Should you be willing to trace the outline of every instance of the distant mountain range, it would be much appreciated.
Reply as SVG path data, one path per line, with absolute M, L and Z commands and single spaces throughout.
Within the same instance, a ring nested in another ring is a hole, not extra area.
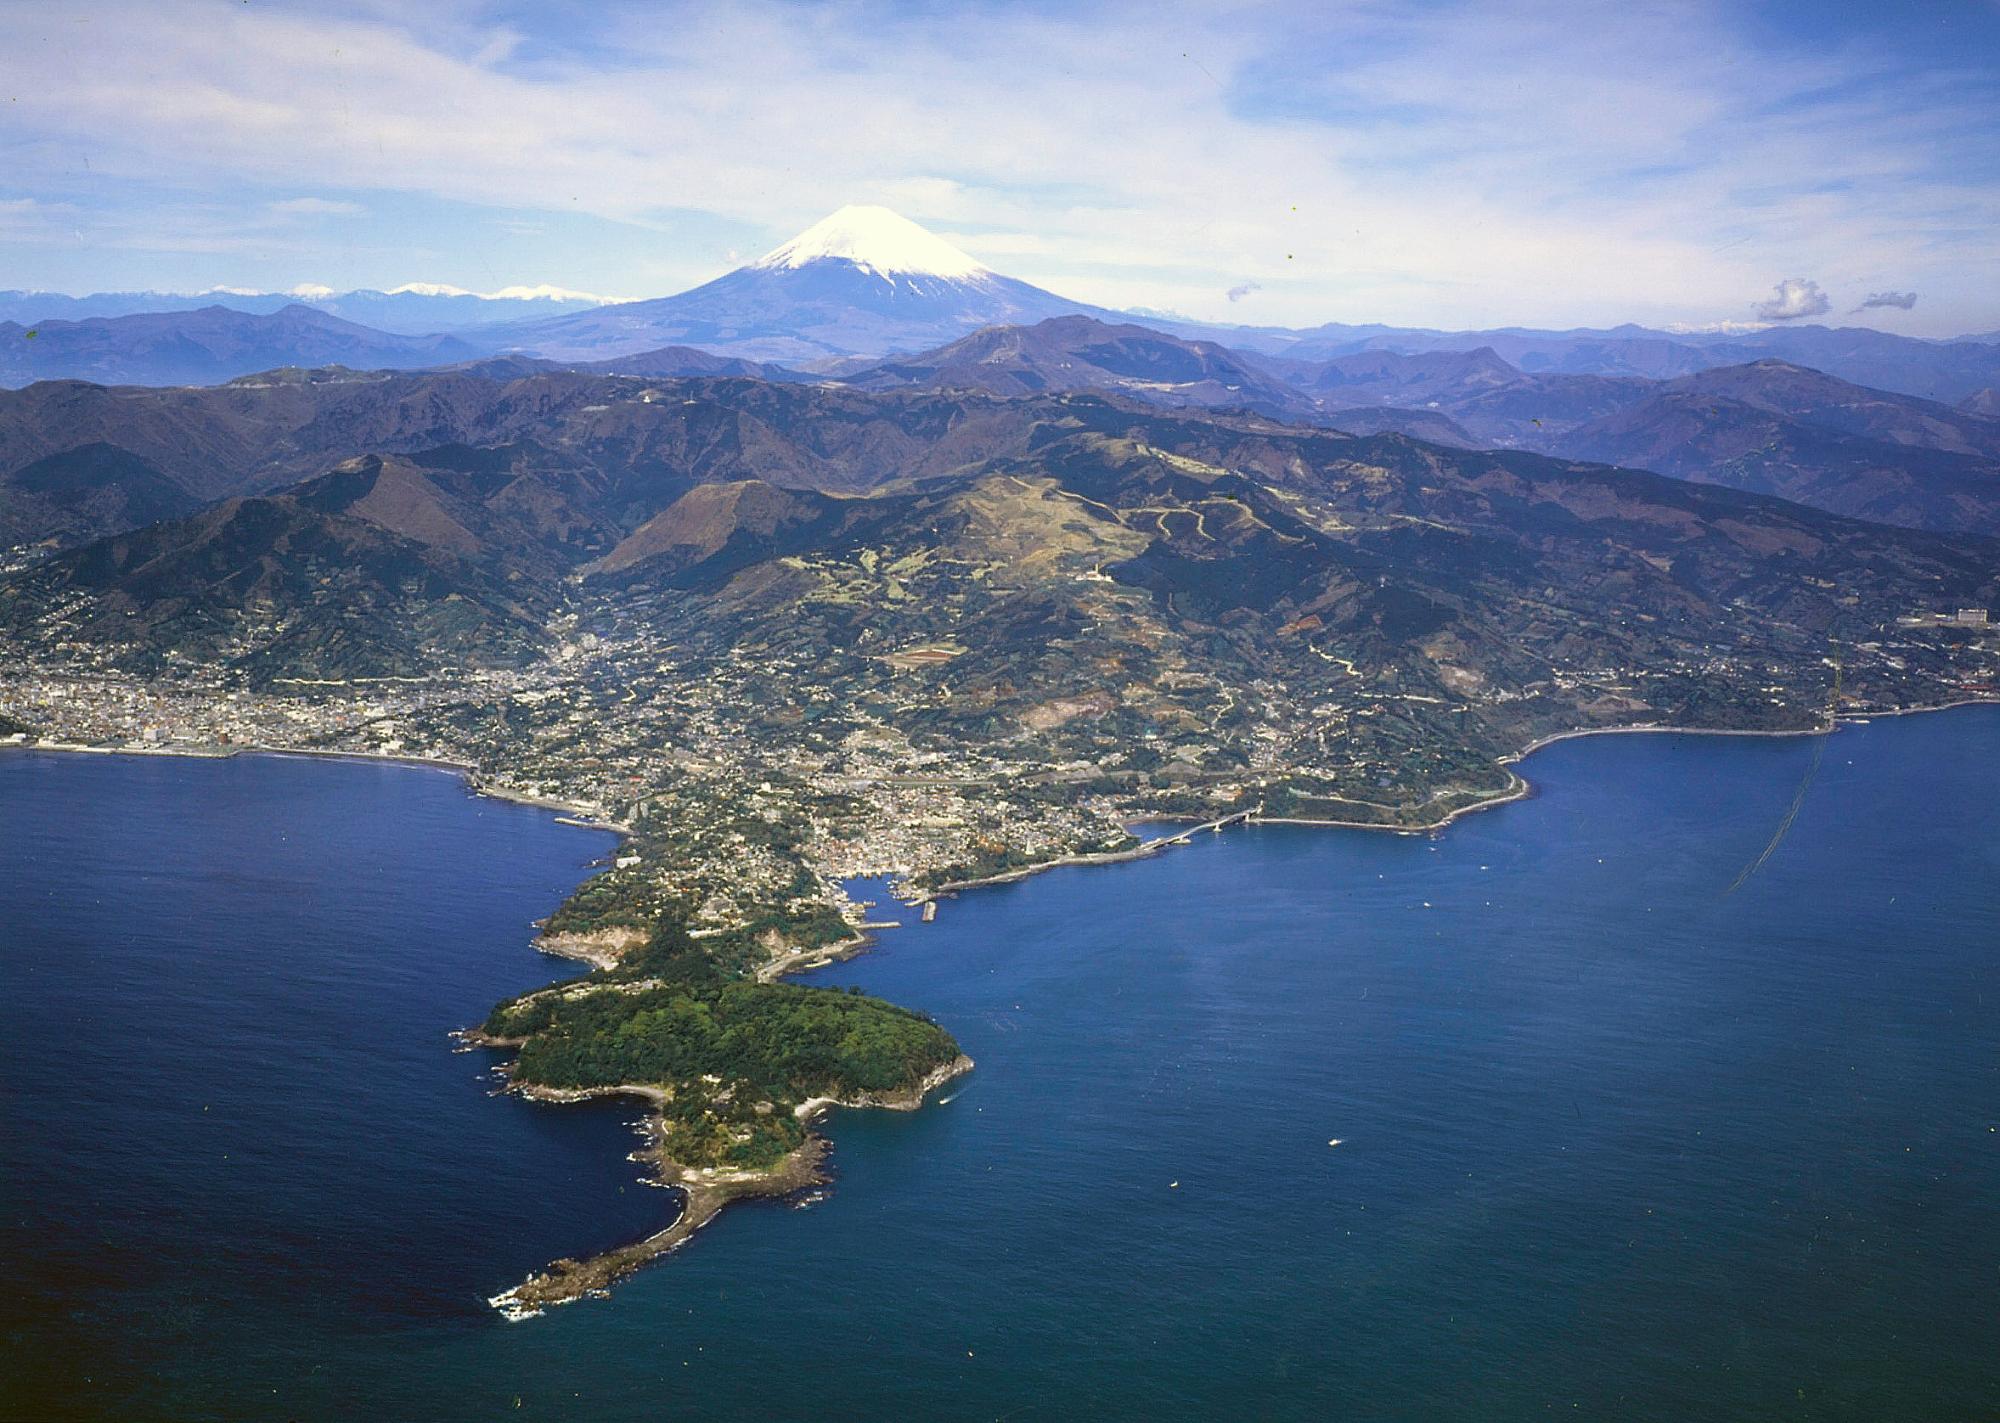
M 1834 512 L 1912 527 L 2000 534 L 2000 418 L 1859 386 L 1773 359 L 1666 380 L 1520 371 L 1491 350 L 1406 354 L 1373 350 L 1316 363 L 1254 356 L 1128 324 L 1067 315 L 1024 327 L 991 327 L 933 350 L 865 365 L 836 379 L 678 346 L 568 364 L 520 354 L 463 360 L 425 374 L 395 375 L 381 366 L 465 354 L 447 338 L 362 337 L 334 319 L 308 311 L 290 318 L 373 374 L 338 367 L 265 371 L 208 392 L 40 384 L 0 400 L 0 543 L 77 540 L 134 527 L 180 506 L 275 487 L 362 452 L 401 454 L 451 442 L 473 446 L 523 440 L 600 459 L 697 461 L 703 480 L 723 469 L 782 482 L 800 458 L 772 436 L 796 418 L 783 385 L 940 395 L 974 392 L 999 400 L 1101 390 L 1157 407 L 1234 411 L 1357 435 L 1396 434 L 1456 449 L 1515 448 L 1662 473 L 1782 497 Z M 571 394 L 607 378 L 743 378 L 769 388 L 738 412 L 767 409 L 772 426 L 738 424 L 703 450 L 660 451 L 605 430 L 619 420 Z M 172 347 L 180 365 L 211 369 L 241 348 Z M 284 321 L 226 313 L 224 331 Z M 252 403 L 246 393 L 264 388 L 279 394 Z
M 1013 396 L 1067 390 L 1111 390 L 1155 405 L 1249 410 L 1281 420 L 1366 434 L 1393 432 L 1448 446 L 1517 448 L 1638 468 L 1779 496 L 1839 513 L 1909 526 L 2000 534 L 2000 420 L 1977 411 L 1862 387 L 1773 358 L 1667 380 L 1522 371 L 1488 348 L 1406 354 L 1376 349 L 1315 362 L 1253 356 L 1139 327 L 1065 316 L 1025 328 L 992 328 L 930 352 L 882 362 L 842 378 L 859 389 L 972 389 Z
M 1521 328 L 1458 332 L 1332 324 L 1306 330 L 1219 326 L 1171 320 L 1150 320 L 1146 323 L 1173 333 L 1220 342 L 1242 351 L 1309 365 L 1372 351 L 1412 354 L 1490 350 L 1516 368 L 1532 374 L 1582 374 L 1664 379 L 1717 367 L 1775 358 L 1827 372 L 1856 383 L 1953 403 L 1996 383 L 1992 375 L 2000 370 L 2000 342 L 1992 333 L 1946 341 L 1921 340 L 1864 328 L 1829 328 L 1815 325 L 1773 326 L 1746 332 L 1670 332 L 1629 325 L 1600 330 L 1545 331 Z
M 197 294 L 145 292 L 99 293 L 83 296 L 25 290 L 0 290 L 0 320 L 31 326 L 44 321 L 88 319 L 195 310 L 214 306 L 265 316 L 296 303 L 386 332 L 417 335 L 547 317 L 606 305 L 605 298 L 549 286 L 507 288 L 497 293 L 477 293 L 442 284 L 414 283 L 387 292 L 368 289 L 335 292 L 325 287 L 303 287 L 282 294 L 219 289 Z
M 2000 343 L 1916 341 L 1867 330 L 1776 328 L 1758 332 L 1671 334 L 1630 326 L 1594 331 L 1447 333 L 1378 327 L 1222 328 L 1152 316 L 1135 323 L 1004 276 L 885 208 L 844 208 L 750 265 L 677 297 L 568 310 L 539 319 L 409 335 L 346 319 L 329 306 L 416 303 L 406 311 L 575 306 L 576 294 L 488 298 L 441 287 L 358 294 L 252 312 L 225 306 L 0 323 L 0 386 L 59 380 L 162 387 L 231 384 L 222 401 L 35 389 L 0 405 L 0 542 L 72 544 L 323 471 L 333 459 L 524 439 L 567 450 L 597 438 L 567 405 L 493 426 L 461 418 L 472 409 L 493 411 L 493 384 L 548 397 L 580 387 L 538 377 L 739 378 L 780 385 L 841 385 L 854 392 L 974 392 L 1007 400 L 1100 390 L 1158 407 L 1238 412 L 1357 435 L 1396 434 L 1457 449 L 1508 448 L 1663 472 L 1910 528 L 2000 533 Z M 775 448 L 769 430 L 733 430 L 741 475 L 765 478 Z M 336 434 L 300 435 L 284 411 L 341 421 Z M 284 388 L 247 420 L 245 389 Z M 388 371 L 446 371 L 412 384 Z M 126 299 L 74 299 L 77 309 Z
M 285 366 L 313 367 L 334 364 L 366 368 L 415 368 L 468 360 L 481 352 L 448 333 L 408 337 L 363 326 L 299 303 L 262 316 L 213 305 L 192 311 L 39 322 L 30 328 L 15 322 L 0 323 L 0 385 L 19 386 L 46 379 L 84 379 L 110 384 L 184 385 L 220 383 L 249 373 Z
M 225 379 L 280 365 L 367 364 L 366 338 L 349 331 L 351 356 L 334 354 L 292 310 L 299 307 L 370 329 L 375 337 L 450 334 L 460 345 L 434 363 L 511 353 L 586 365 L 670 347 L 696 348 L 715 356 L 840 375 L 890 357 L 930 351 L 992 326 L 1029 326 L 1054 317 L 1085 316 L 1225 348 L 1227 356 L 1294 387 L 1340 358 L 1381 354 L 1416 356 L 1487 351 L 1521 374 L 1671 379 L 1714 368 L 1777 358 L 1875 388 L 1954 404 L 2000 385 L 2000 332 L 1950 341 L 1915 340 L 1864 328 L 1777 326 L 1746 332 L 1667 332 L 1635 326 L 1557 331 L 1511 328 L 1474 332 L 1331 324 L 1305 329 L 1215 325 L 1155 314 L 1134 317 L 1075 301 L 992 270 L 921 227 L 882 207 L 843 208 L 756 261 L 676 296 L 608 304 L 556 288 L 512 288 L 488 295 L 413 283 L 391 292 L 211 293 L 195 298 L 142 293 L 74 297 L 0 292 L 0 365 L 0 385 L 63 376 L 150 384 Z M 235 358 L 217 348 L 218 309 L 295 321 L 302 339 L 289 349 L 276 329 L 239 341 Z M 45 340 L 59 323 L 133 319 L 134 325 L 94 329 L 87 339 L 65 335 L 62 350 L 31 356 L 20 349 L 30 331 Z M 376 366 L 412 366 L 411 349 L 384 342 Z M 183 332 L 210 357 L 177 360 L 173 350 Z
M 2000 419 L 1920 399 L 1871 390 L 1781 361 L 1769 360 L 1716 369 L 1647 387 L 1642 399 L 1549 440 L 1523 442 L 1569 457 L 1637 467 L 1780 497 L 1843 514 L 1899 525 L 2000 534 Z

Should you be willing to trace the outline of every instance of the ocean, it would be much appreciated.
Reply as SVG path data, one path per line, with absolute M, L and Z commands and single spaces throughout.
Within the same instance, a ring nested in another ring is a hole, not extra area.
M 1972 708 L 1843 728 L 1816 764 L 1811 740 L 1648 735 L 1569 740 L 1523 763 L 1537 794 L 1423 837 L 1271 826 L 1232 829 L 1156 858 L 970 891 L 807 982 L 858 985 L 941 1020 L 979 1063 L 919 1113 L 835 1112 L 832 1188 L 809 1203 L 744 1203 L 612 1295 L 510 1325 L 483 1302 L 547 1260 L 638 1236 L 670 1219 L 674 1198 L 638 1182 L 631 1106 L 539 1107 L 492 1094 L 491 1054 L 454 1052 L 446 1035 L 506 995 L 578 970 L 530 949 L 531 929 L 614 843 L 426 769 L 260 756 L 220 760 L 0 753 L 0 1417 L 29 1419 L 1248 1418 L 1446 1419 L 1973 1418 L 2000 1412 L 2000 708 Z M 1797 820 L 1756 866 L 1804 786 Z

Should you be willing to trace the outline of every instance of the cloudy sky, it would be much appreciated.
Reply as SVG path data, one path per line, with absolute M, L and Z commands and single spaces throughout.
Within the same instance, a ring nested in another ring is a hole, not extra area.
M 349 287 L 440 281 L 478 290 L 545 283 L 616 296 L 663 295 L 717 275 L 846 202 L 885 202 L 996 267 L 1078 299 L 1250 323 L 1383 322 L 1441 327 L 1824 320 L 1938 337 L 2000 326 L 2000 3 L 1435 3 L 1353 0 L 1292 3 L 706 5 L 367 0 L 317 4 L 70 1 L 0 7 L 0 286 L 58 290 Z

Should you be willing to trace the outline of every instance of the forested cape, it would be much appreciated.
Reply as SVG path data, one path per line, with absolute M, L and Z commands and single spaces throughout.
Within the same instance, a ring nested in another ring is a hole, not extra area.
M 664 1154 L 680 1165 L 767 1169 L 804 1142 L 806 1128 L 796 1109 L 811 1097 L 854 1101 L 912 1092 L 934 1071 L 958 1059 L 961 1049 L 950 1035 L 924 1016 L 851 991 L 755 981 L 723 970 L 677 923 L 667 923 L 624 963 L 575 983 L 522 996 L 496 1008 L 482 1029 L 490 1039 L 520 1046 L 511 1074 L 518 1085 L 584 1091 L 636 1085 L 661 1089 L 668 1099 L 660 1107 Z

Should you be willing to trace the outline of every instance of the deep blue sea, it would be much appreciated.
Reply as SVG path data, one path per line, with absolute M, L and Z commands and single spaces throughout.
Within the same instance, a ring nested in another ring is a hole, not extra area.
M 482 1301 L 550 1258 L 637 1236 L 670 1218 L 673 1197 L 637 1184 L 628 1107 L 542 1108 L 490 1095 L 489 1056 L 453 1053 L 445 1033 L 566 967 L 530 950 L 530 929 L 613 843 L 424 770 L 256 756 L 221 762 L 0 753 L 0 1417 L 155 1419 L 837 1418 L 1972 1419 L 2000 1409 L 2000 710 L 1982 707 L 1844 729 L 1828 743 L 1789 835 L 1738 890 L 1814 765 L 1809 740 L 1631 736 L 1562 742 L 1524 764 L 1538 795 L 1422 838 L 1280 827 L 1236 829 L 1159 858 L 970 892 L 813 981 L 860 985 L 941 1019 L 980 1063 L 919 1114 L 837 1113 L 832 1192 L 811 1206 L 739 1205 L 679 1253 L 596 1300 L 509 1325 Z

